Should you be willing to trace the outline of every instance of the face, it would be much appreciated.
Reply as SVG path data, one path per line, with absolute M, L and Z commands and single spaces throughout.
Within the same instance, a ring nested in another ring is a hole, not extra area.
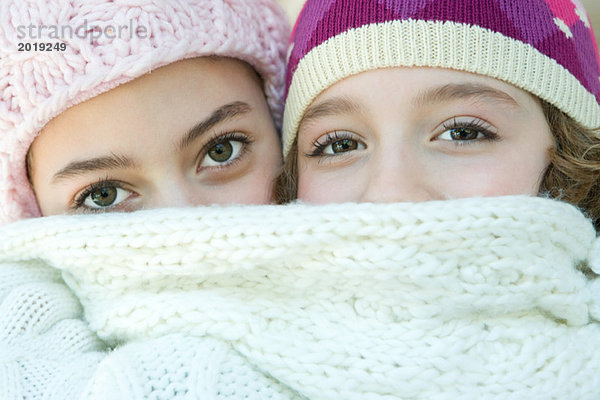
M 173 63 L 70 108 L 47 124 L 30 148 L 29 161 L 30 177 L 43 215 L 100 211 L 131 211 L 144 208 L 234 203 L 247 204 L 267 203 L 271 201 L 273 182 L 281 164 L 280 143 L 262 89 L 261 81 L 249 66 L 237 60 L 221 58 L 198 58 Z
M 365 72 L 340 81 L 319 95 L 307 110 L 301 122 L 298 133 L 298 199 L 313 203 L 336 202 L 393 202 L 438 200 L 456 198 L 521 194 L 536 195 L 549 160 L 549 151 L 553 144 L 552 136 L 539 103 L 533 96 L 513 86 L 491 78 L 457 71 L 431 68 L 391 68 Z

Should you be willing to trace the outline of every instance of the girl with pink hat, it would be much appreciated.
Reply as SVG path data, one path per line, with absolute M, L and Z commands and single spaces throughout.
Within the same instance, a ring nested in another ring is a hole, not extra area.
M 282 11 L 271 1 L 257 1 L 256 6 L 238 2 L 175 1 L 166 3 L 117 1 L 73 2 L 57 1 L 49 3 L 29 2 L 10 2 L 2 4 L 3 28 L 1 76 L 0 157 L 3 170 L 0 185 L 0 223 L 43 215 L 100 211 L 129 211 L 143 208 L 220 203 L 268 203 L 271 199 L 271 187 L 280 165 L 278 128 L 280 124 L 287 25 Z

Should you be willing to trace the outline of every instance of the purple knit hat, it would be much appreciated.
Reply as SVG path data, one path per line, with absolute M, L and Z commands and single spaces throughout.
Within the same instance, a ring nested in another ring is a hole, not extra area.
M 283 135 L 284 156 L 288 153 L 296 135 L 298 126 L 306 109 L 321 92 L 343 78 L 372 69 L 399 66 L 422 66 L 448 68 L 480 74 L 502 80 L 525 90 L 552 104 L 586 127 L 594 129 L 600 127 L 600 62 L 597 45 L 586 13 L 579 0 L 307 0 L 294 29 L 287 74 Z
M 39 208 L 26 176 L 25 156 L 34 139 L 46 123 L 69 107 L 131 80 L 159 67 L 186 58 L 214 55 L 240 59 L 254 67 L 264 81 L 264 91 L 276 124 L 280 127 L 284 89 L 285 55 L 289 37 L 288 18 L 275 0 L 1 0 L 0 5 L 0 144 L 0 225 L 23 218 L 40 216 Z

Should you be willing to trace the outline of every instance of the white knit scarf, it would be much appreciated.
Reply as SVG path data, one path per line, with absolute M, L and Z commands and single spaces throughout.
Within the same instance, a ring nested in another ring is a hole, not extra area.
M 63 271 L 63 277 L 81 299 L 87 320 L 103 339 L 114 344 L 140 338 L 155 337 L 174 332 L 226 341 L 258 368 L 310 399 L 479 399 L 502 398 L 527 399 L 600 399 L 600 279 L 600 246 L 591 223 L 574 207 L 552 200 L 517 196 L 419 203 L 211 207 L 153 210 L 124 214 L 40 218 L 21 222 L 0 233 L 2 259 L 34 262 L 42 260 Z

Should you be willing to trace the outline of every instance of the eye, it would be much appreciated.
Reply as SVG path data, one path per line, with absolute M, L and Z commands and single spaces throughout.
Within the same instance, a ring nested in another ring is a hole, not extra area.
M 77 209 L 85 208 L 91 210 L 97 211 L 114 207 L 134 194 L 131 191 L 121 188 L 117 183 L 109 181 L 101 181 L 91 185 L 82 191 L 76 198 L 74 202 L 74 208 Z
M 498 134 L 492 131 L 493 127 L 484 121 L 475 118 L 470 118 L 466 120 L 463 118 L 453 118 L 452 120 L 443 124 L 443 128 L 445 131 L 435 137 L 434 140 L 439 140 L 460 143 L 465 143 L 486 140 L 498 140 Z
M 472 128 L 461 127 L 459 128 L 454 128 L 446 131 L 436 138 L 442 140 L 461 141 L 467 141 L 479 139 L 485 136 L 482 133 Z
M 326 134 L 325 136 L 318 139 L 313 143 L 313 151 L 307 156 L 315 157 L 327 155 L 328 156 L 359 150 L 365 149 L 366 145 L 352 134 L 349 132 L 336 131 Z
M 353 139 L 344 139 L 333 142 L 324 149 L 324 154 L 333 154 L 346 152 L 358 149 L 361 145 L 359 142 Z
M 250 142 L 246 136 L 236 133 L 232 133 L 213 139 L 204 147 L 203 152 L 205 154 L 199 165 L 200 168 L 207 167 L 224 166 L 240 158 L 245 148 Z

